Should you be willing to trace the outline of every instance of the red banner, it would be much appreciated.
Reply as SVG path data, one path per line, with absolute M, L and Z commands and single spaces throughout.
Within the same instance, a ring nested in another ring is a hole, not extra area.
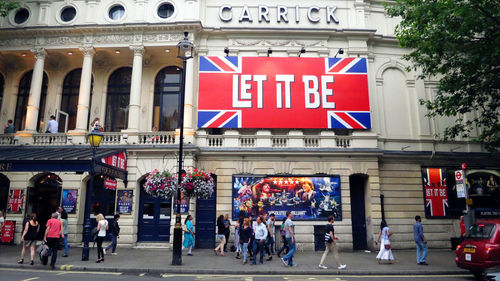
M 288 57 L 200 57 L 198 115 L 198 127 L 203 128 L 332 128 L 365 129 L 371 128 L 369 96 L 368 97 L 367 63 L 365 58 L 310 58 Z
M 125 152 L 124 152 L 103 158 L 102 161 L 104 163 L 115 167 L 123 170 L 127 170 L 127 161 Z
M 425 195 L 425 205 L 426 213 L 428 217 L 441 217 L 446 216 L 447 209 L 449 208 L 448 202 L 448 198 L 446 180 L 446 176 L 445 169 L 437 168 L 428 168 L 426 169 L 422 169 L 424 189 Z
M 15 227 L 15 221 L 5 221 L 4 224 L 4 226 L 1 231 L 1 236 L 0 238 L 2 243 L 12 243 L 14 239 Z

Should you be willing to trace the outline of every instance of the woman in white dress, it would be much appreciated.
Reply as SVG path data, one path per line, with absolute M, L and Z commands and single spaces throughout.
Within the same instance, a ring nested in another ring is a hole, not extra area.
M 392 264 L 394 260 L 394 257 L 392 253 L 391 245 L 390 241 L 390 237 L 392 234 L 390 231 L 390 229 L 385 221 L 386 220 L 382 220 L 380 228 L 381 228 L 381 230 L 379 234 L 378 241 L 380 244 L 380 250 L 376 258 L 379 263 L 381 263 L 381 261 L 385 261 L 385 260 Z

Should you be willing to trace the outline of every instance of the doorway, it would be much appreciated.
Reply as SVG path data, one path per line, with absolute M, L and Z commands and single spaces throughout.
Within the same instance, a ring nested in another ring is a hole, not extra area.
M 368 179 L 368 176 L 361 174 L 356 174 L 349 177 L 350 192 L 351 208 L 352 232 L 353 240 L 353 250 L 367 250 L 367 236 L 366 225 L 365 202 L 365 191 Z
M 113 219 L 115 212 L 116 190 L 107 189 L 104 185 L 104 175 L 95 175 L 93 185 L 91 196 L 89 193 L 90 180 L 87 181 L 86 200 L 91 200 L 91 206 L 90 210 L 85 210 L 85 221 L 90 214 L 90 223 L 92 228 L 97 226 L 96 217 L 100 212 L 108 221 Z
M 5 175 L 1 174 L 0 175 L 0 211 L 1 211 L 5 214 L 6 211 L 8 198 L 10 185 L 10 181 Z
M 161 242 L 168 242 L 170 237 L 171 202 L 171 199 L 154 198 L 145 192 L 143 187 L 145 180 L 143 180 L 140 185 L 141 194 L 140 195 L 138 229 L 138 241 Z
M 35 181 L 34 186 L 28 188 L 26 215 L 28 216 L 32 213 L 36 213 L 38 221 L 40 225 L 40 230 L 38 234 L 38 239 L 42 241 L 45 231 L 47 221 L 51 218 L 51 214 L 57 211 L 57 209 L 60 205 L 62 183 L 62 179 L 56 175 L 51 173 L 43 175 Z
M 217 176 L 214 174 L 212 174 L 215 183 L 214 190 L 213 194 L 207 199 L 197 199 L 196 204 L 196 229 L 195 244 L 196 248 L 200 249 L 215 248 L 215 237 L 216 231 L 215 227 L 216 223 L 216 205 L 217 183 Z

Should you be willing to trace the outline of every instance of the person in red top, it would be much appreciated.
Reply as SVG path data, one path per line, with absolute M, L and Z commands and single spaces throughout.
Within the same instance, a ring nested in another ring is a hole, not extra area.
M 47 221 L 45 234 L 44 236 L 44 240 L 50 248 L 52 253 L 51 261 L 50 265 L 51 269 L 55 269 L 55 265 L 57 258 L 57 250 L 58 252 L 60 238 L 64 238 L 64 234 L 61 233 L 62 223 L 58 219 L 58 213 L 54 212 L 49 220 Z
M 460 232 L 461 230 L 460 237 L 460 242 L 463 242 L 465 240 L 466 230 L 464 219 L 464 216 L 460 216 Z

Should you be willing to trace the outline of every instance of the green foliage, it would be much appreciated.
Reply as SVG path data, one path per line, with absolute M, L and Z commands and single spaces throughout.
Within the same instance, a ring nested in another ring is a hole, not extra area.
M 20 5 L 18 2 L 5 0 L 0 0 L 0 17 L 5 17 L 8 15 L 9 11 L 16 9 L 20 7 Z
M 401 17 L 402 21 L 397 25 L 395 33 L 401 47 L 412 49 L 410 53 L 403 58 L 413 63 L 413 68 L 421 72 L 420 79 L 440 79 L 435 99 L 419 101 L 428 109 L 428 117 L 445 116 L 457 118 L 455 123 L 444 131 L 444 139 L 449 140 L 460 136 L 469 137 L 471 132 L 477 128 L 480 135 L 476 140 L 484 143 L 487 149 L 497 152 L 500 148 L 500 0 L 397 0 L 386 4 L 386 12 L 393 17 Z

